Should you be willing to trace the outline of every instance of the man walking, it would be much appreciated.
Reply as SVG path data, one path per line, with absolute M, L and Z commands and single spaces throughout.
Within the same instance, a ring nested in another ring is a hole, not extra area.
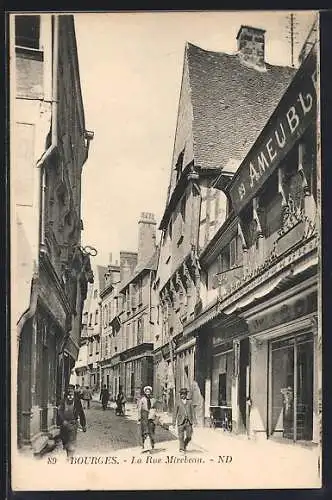
M 108 404 L 109 398 L 109 392 L 107 388 L 106 384 L 104 384 L 102 389 L 101 391 L 100 398 L 102 405 L 103 410 L 106 410 Z
M 60 429 L 60 436 L 68 458 L 74 455 L 76 446 L 78 423 L 78 418 L 84 433 L 86 430 L 86 421 L 80 398 L 75 397 L 74 385 L 69 385 L 64 398 L 60 403 L 58 410 L 58 422 Z
M 193 408 L 192 403 L 188 398 L 187 400 L 188 390 L 185 388 L 180 388 L 180 400 L 177 404 L 174 411 L 173 418 L 173 426 L 177 425 L 178 430 L 179 446 L 179 451 L 183 453 L 186 451 L 188 445 L 191 440 L 193 432 Z
M 92 398 L 92 395 L 88 385 L 83 390 L 83 399 L 85 403 L 85 409 L 90 409 L 90 402 Z

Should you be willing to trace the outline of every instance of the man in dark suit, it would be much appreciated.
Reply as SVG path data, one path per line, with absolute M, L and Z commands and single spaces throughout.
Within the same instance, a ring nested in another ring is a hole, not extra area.
M 178 435 L 180 448 L 180 452 L 185 452 L 188 445 L 191 440 L 193 432 L 193 407 L 191 401 L 187 399 L 188 391 L 185 387 L 180 390 L 180 399 L 175 408 L 173 419 L 173 425 L 177 424 L 178 430 Z

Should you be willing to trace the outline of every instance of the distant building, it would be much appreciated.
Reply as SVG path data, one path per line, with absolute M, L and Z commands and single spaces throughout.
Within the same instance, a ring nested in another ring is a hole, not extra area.
M 274 66 L 265 62 L 265 30 L 242 25 L 237 35 L 238 51 L 234 55 L 204 50 L 189 43 L 186 44 L 173 157 L 166 206 L 160 225 L 162 239 L 156 281 L 159 292 L 161 316 L 161 333 L 154 345 L 155 367 L 155 389 L 159 395 L 167 393 L 168 407 L 172 411 L 175 388 L 185 386 L 199 393 L 194 397 L 200 402 L 204 395 L 204 387 L 193 383 L 197 375 L 196 336 L 184 335 L 185 325 L 193 320 L 202 308 L 201 277 L 199 254 L 228 218 L 232 208 L 226 194 L 219 187 L 228 183 L 256 139 L 294 75 L 294 68 Z M 236 226 L 232 238 L 239 239 L 239 235 Z M 237 259 L 233 254 L 228 258 Z M 214 185 L 218 178 L 218 188 Z
M 105 285 L 105 275 L 107 270 L 106 266 L 97 265 L 94 274 L 94 283 L 89 285 L 87 297 L 84 307 L 82 322 L 81 341 L 80 354 L 77 362 L 75 366 L 76 375 L 78 376 L 77 382 L 82 386 L 87 386 L 95 392 L 99 391 L 100 385 L 100 376 L 99 363 L 101 355 L 101 338 L 102 326 L 101 301 L 100 294 Z M 85 366 L 82 362 L 86 360 Z
M 128 401 L 134 401 L 139 398 L 144 385 L 153 385 L 153 343 L 157 326 L 158 312 L 158 298 L 154 288 L 155 272 L 157 266 L 158 250 L 156 243 L 156 223 L 154 214 L 143 212 L 138 222 L 138 252 L 120 252 L 120 267 L 110 265 L 106 275 L 109 281 L 102 293 L 102 305 L 104 322 L 103 337 L 103 351 L 101 363 L 103 382 L 107 384 L 114 398 L 121 387 L 125 394 Z M 120 273 L 120 282 L 117 281 Z
M 87 283 L 93 281 L 89 256 L 81 247 L 81 232 L 83 228 L 81 217 L 81 180 L 82 168 L 88 157 L 89 145 L 94 135 L 86 130 L 81 90 L 73 15 L 13 15 L 12 55 L 10 68 L 12 105 L 11 146 L 12 252 L 12 325 L 16 327 L 17 352 L 13 352 L 13 367 L 17 361 L 17 402 L 17 441 L 19 446 L 32 445 L 35 452 L 40 452 L 57 432 L 56 421 L 56 406 L 66 387 L 79 350 L 79 341 L 83 302 L 86 296 Z
M 120 267 L 117 261 L 113 264 L 111 260 L 105 275 L 105 287 L 100 293 L 101 300 L 102 320 L 101 349 L 100 367 L 101 375 L 101 385 L 106 384 L 110 393 L 110 397 L 114 399 L 118 393 L 122 383 L 121 378 L 121 362 L 120 355 L 125 345 L 123 335 L 123 331 L 119 315 L 122 305 L 122 299 L 119 295 L 120 275 Z

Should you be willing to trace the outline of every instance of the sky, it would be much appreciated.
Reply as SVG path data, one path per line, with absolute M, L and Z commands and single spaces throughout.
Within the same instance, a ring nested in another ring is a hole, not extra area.
M 137 251 L 138 221 L 141 212 L 154 212 L 158 225 L 164 211 L 173 151 L 185 45 L 186 40 L 207 50 L 231 53 L 236 52 L 236 34 L 242 24 L 251 25 L 266 30 L 266 61 L 271 64 L 291 65 L 291 56 L 287 12 L 283 11 L 267 12 L 219 12 L 206 11 L 202 12 L 79 13 L 74 15 L 82 92 L 85 113 L 86 129 L 94 132 L 94 138 L 90 145 L 89 157 L 83 168 L 82 187 L 82 217 L 84 225 L 82 243 L 96 248 L 99 254 L 93 260 L 93 264 L 107 265 L 110 261 L 110 253 L 114 262 L 119 259 L 120 250 Z M 295 53 L 296 57 L 316 15 L 312 12 L 296 12 L 296 36 Z

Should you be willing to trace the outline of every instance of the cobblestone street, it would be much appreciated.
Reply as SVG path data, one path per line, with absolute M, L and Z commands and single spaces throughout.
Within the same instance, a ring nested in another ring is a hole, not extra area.
M 108 408 L 103 412 L 100 402 L 92 402 L 90 409 L 85 411 L 87 422 L 87 433 L 78 432 L 77 445 L 77 454 L 82 454 L 82 451 L 92 453 L 106 453 L 123 449 L 141 447 L 140 436 L 140 427 L 132 417 L 132 411 L 129 419 L 128 417 L 116 416 L 114 408 Z M 156 443 L 173 441 L 176 442 L 176 438 L 168 431 L 160 426 L 156 426 Z

